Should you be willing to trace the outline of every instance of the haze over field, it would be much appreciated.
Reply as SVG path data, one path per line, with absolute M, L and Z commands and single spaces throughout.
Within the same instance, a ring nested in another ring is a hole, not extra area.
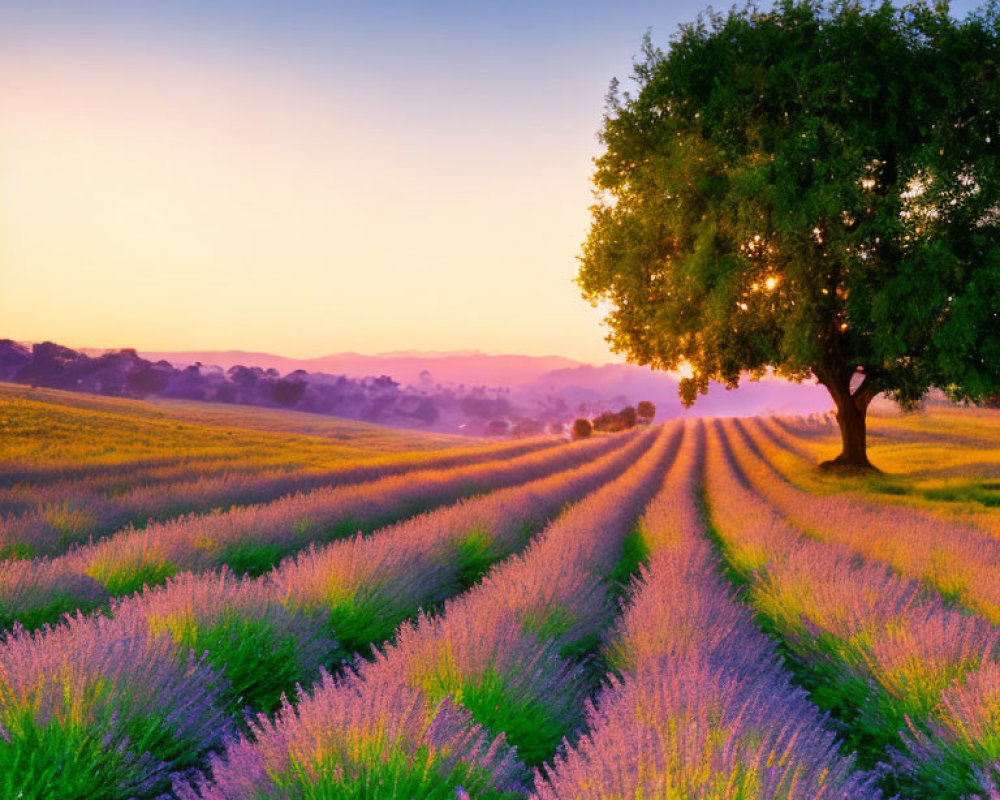
M 722 414 L 791 413 L 805 414 L 830 410 L 830 400 L 824 390 L 811 384 L 794 385 L 776 378 L 746 383 L 731 392 L 716 383 L 694 409 L 687 411 L 679 404 L 677 376 L 630 364 L 591 364 L 556 356 L 491 355 L 474 352 L 433 352 L 383 353 L 370 356 L 353 353 L 336 354 L 312 359 L 294 359 L 263 353 L 195 351 L 191 352 L 144 352 L 140 355 L 151 360 L 165 359 L 177 367 L 199 362 L 228 369 L 238 364 L 259 366 L 289 372 L 297 369 L 360 378 L 385 374 L 408 386 L 459 385 L 509 388 L 516 399 L 528 400 L 554 393 L 563 396 L 570 405 L 585 403 L 602 408 L 627 405 L 646 399 L 656 403 L 662 419 L 680 415 L 711 416 Z
M 133 350 L 82 352 L 48 342 L 29 346 L 0 338 L 0 380 L 23 385 L 137 399 L 191 400 L 302 411 L 405 428 L 470 435 L 502 435 L 529 436 L 546 431 L 560 434 L 578 417 L 594 418 L 651 401 L 658 418 L 775 413 L 807 414 L 829 410 L 828 396 L 815 384 L 792 385 L 772 377 L 728 391 L 714 384 L 706 398 L 693 409 L 684 409 L 679 401 L 677 376 L 629 364 L 586 365 L 564 358 L 451 353 L 385 354 L 380 356 L 336 355 L 306 361 L 243 351 L 140 354 Z

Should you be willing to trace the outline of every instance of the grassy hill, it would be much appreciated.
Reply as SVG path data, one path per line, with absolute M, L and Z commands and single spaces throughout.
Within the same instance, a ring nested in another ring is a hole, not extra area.
M 60 466 L 121 463 L 137 459 L 249 459 L 258 464 L 284 464 L 325 468 L 353 460 L 407 453 L 411 457 L 448 448 L 483 446 L 478 440 L 454 436 L 412 433 L 375 425 L 300 412 L 165 399 L 141 401 L 0 383 L 0 464 Z

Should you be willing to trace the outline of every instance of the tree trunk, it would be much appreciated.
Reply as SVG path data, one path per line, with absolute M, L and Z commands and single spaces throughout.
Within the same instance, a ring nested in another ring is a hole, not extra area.
M 867 456 L 866 421 L 867 403 L 858 403 L 859 398 L 848 396 L 843 403 L 838 403 L 836 418 L 841 432 L 842 446 L 842 452 L 831 462 L 825 462 L 829 465 L 833 465 L 861 469 L 874 469 Z
M 833 460 L 824 462 L 819 466 L 842 468 L 854 470 L 875 470 L 867 456 L 866 414 L 868 406 L 876 394 L 871 382 L 866 378 L 853 394 L 850 389 L 850 375 L 838 381 L 820 381 L 829 391 L 837 409 L 836 418 L 841 432 L 842 448 L 841 453 Z

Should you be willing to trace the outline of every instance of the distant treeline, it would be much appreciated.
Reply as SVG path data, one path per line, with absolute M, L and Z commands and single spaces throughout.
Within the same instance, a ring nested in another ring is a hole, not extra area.
M 427 382 L 428 386 L 404 387 L 388 376 L 357 378 L 298 370 L 282 375 L 274 369 L 237 365 L 227 370 L 199 364 L 178 368 L 163 360 L 154 362 L 141 358 L 134 349 L 113 350 L 95 357 L 49 341 L 28 346 L 8 339 L 0 340 L 0 380 L 43 387 L 138 399 L 154 396 L 291 409 L 403 427 L 461 431 L 476 435 L 529 435 L 562 429 L 568 410 L 554 408 L 542 419 L 528 418 L 516 411 L 509 399 L 507 389 L 494 387 L 444 387 Z

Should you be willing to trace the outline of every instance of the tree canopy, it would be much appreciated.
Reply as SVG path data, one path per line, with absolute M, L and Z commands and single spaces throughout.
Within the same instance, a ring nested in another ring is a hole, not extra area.
M 605 150 L 595 161 L 595 206 L 577 280 L 586 298 L 608 304 L 609 343 L 632 361 L 665 370 L 688 366 L 692 375 L 681 382 L 681 399 L 689 406 L 713 379 L 734 388 L 744 372 L 757 379 L 769 371 L 797 381 L 813 376 L 832 393 L 843 436 L 842 463 L 866 466 L 865 415 L 870 400 L 883 392 L 905 406 L 915 406 L 932 386 L 944 389 L 955 399 L 978 401 L 1000 390 L 1000 15 L 996 2 L 956 21 L 945 6 L 785 1 L 766 12 L 753 7 L 706 15 L 681 29 L 664 53 L 648 37 L 633 71 L 638 90 L 622 93 L 613 81 L 601 137 Z

